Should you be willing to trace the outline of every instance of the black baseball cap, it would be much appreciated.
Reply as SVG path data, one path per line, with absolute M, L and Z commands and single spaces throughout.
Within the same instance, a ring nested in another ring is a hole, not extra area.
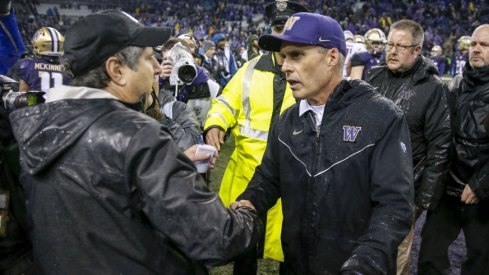
M 276 0 L 276 1 L 269 3 L 265 6 L 265 16 L 269 19 L 272 26 L 279 25 L 284 25 L 288 18 L 293 14 L 300 12 L 308 12 L 308 10 L 302 5 L 296 2 L 284 0 Z
M 147 27 L 138 22 L 136 19 L 125 12 L 118 10 L 110 10 L 102 12 L 91 14 L 81 18 L 73 25 L 68 30 L 65 36 L 64 53 L 64 57 L 69 64 L 69 68 L 75 77 L 83 74 L 103 63 L 109 57 L 129 46 L 148 47 L 154 47 L 164 44 L 169 38 L 171 34 L 171 29 L 160 27 Z

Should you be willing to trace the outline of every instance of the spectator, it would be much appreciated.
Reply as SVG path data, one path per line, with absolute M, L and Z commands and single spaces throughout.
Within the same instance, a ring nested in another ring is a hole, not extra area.
M 259 38 L 256 34 L 252 34 L 248 36 L 247 41 L 247 47 L 243 53 L 241 55 L 242 64 L 256 57 L 261 54 L 260 49 L 258 45 L 258 38 Z
M 225 87 L 234 74 L 236 73 L 237 69 L 235 58 L 228 45 L 225 35 L 221 33 L 215 33 L 212 37 L 213 41 L 216 46 L 216 52 L 214 56 L 214 60 L 216 64 L 215 74 L 215 78 L 218 83 L 221 87 Z
M 213 56 L 214 58 L 216 48 L 213 42 L 209 40 L 207 40 L 202 43 L 202 54 L 204 58 L 203 63 L 203 68 L 204 68 L 209 72 L 208 76 L 212 78 L 215 75 L 214 70 L 215 62 Z

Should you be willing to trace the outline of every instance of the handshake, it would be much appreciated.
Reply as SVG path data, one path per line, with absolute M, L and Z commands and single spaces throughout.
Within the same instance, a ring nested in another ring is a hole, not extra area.
M 238 209 L 239 208 L 248 208 L 256 212 L 256 210 L 254 206 L 250 201 L 246 200 L 239 200 L 241 201 L 236 201 L 232 203 L 231 202 L 230 208 L 234 210 Z

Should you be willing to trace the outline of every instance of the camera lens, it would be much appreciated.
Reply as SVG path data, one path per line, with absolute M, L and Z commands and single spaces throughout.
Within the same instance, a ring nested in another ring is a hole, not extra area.
M 195 70 L 194 66 L 190 65 L 183 65 L 179 68 L 178 73 L 178 75 L 179 79 L 185 83 L 192 83 L 195 78 L 197 74 L 196 70 Z

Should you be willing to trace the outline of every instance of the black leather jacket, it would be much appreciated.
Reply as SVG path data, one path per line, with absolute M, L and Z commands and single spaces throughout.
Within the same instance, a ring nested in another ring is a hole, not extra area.
M 405 112 L 410 131 L 415 182 L 415 201 L 417 206 L 423 209 L 434 209 L 443 193 L 445 180 L 448 169 L 448 156 L 451 133 L 449 112 L 446 95 L 446 87 L 438 76 L 436 67 L 426 58 L 419 56 L 411 68 L 401 73 L 393 73 L 386 65 L 377 67 L 370 70 L 367 81 L 376 88 L 378 92 L 393 101 Z
M 143 114 L 130 109 L 114 98 L 99 98 L 95 99 L 64 99 L 15 111 L 9 116 L 20 148 L 22 173 L 21 178 L 27 201 L 27 212 L 32 240 L 37 274 L 190 274 L 206 272 L 205 266 L 225 262 L 255 244 L 261 230 L 256 216 L 244 208 L 237 211 L 225 208 L 216 194 L 210 192 L 191 161 L 183 154 L 159 122 Z M 53 92 L 58 94 L 64 90 L 75 90 L 74 94 L 79 94 L 81 89 L 101 91 L 89 88 L 63 86 Z
M 259 212 L 267 211 L 281 196 L 284 219 L 281 238 L 284 252 L 286 274 L 337 274 L 341 272 L 355 271 L 364 274 L 395 274 L 397 248 L 411 227 L 413 220 L 414 196 L 411 151 L 409 139 L 409 130 L 402 112 L 391 102 L 373 91 L 371 86 L 362 81 L 343 81 L 330 97 L 326 106 L 320 130 L 316 126 L 310 110 L 299 116 L 299 103 L 284 112 L 278 121 L 273 125 L 265 154 L 246 190 L 239 198 L 251 200 Z
M 486 200 L 489 198 L 489 137 L 484 125 L 484 121 L 489 111 L 489 66 L 482 69 L 473 70 L 468 62 L 464 68 L 463 79 L 458 76 L 452 81 L 460 84 L 451 86 L 455 89 L 450 91 L 449 95 L 452 114 L 452 124 L 454 136 L 452 142 L 450 174 L 446 189 L 447 194 L 453 196 L 460 197 L 466 184 L 468 184 L 479 199 Z

